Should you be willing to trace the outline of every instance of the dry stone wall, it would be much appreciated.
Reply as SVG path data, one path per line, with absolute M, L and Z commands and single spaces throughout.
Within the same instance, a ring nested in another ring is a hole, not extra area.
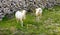
M 60 6 L 60 0 L 0 0 L 0 19 L 1 21 L 4 16 L 5 18 L 5 15 L 8 15 L 9 18 L 9 16 L 12 17 L 13 13 L 17 11 L 18 10 L 26 9 L 25 10 L 31 9 L 35 9 L 37 7 L 48 8 L 52 7 L 58 3 Z

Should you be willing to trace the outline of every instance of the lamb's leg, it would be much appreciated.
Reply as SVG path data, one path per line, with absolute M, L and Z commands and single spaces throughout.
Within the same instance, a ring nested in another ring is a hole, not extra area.
M 16 18 L 16 19 L 17 24 L 19 20 Z
M 21 20 L 21 25 L 23 28 L 23 20 L 21 18 L 20 22 Z
M 39 15 L 37 18 L 37 21 L 39 21 Z
M 42 14 L 40 14 L 40 20 L 42 18 Z
M 24 21 L 26 18 L 26 16 L 24 16 Z
M 36 19 L 37 21 L 37 16 Z
M 36 19 L 37 23 L 38 22 L 41 20 L 39 18 L 41 17 L 37 16 Z

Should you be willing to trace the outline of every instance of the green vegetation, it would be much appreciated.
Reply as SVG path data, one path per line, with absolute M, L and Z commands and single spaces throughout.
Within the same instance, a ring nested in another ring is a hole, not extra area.
M 3 35 L 13 35 L 15 34 L 12 34 L 16 32 L 16 34 L 19 35 L 60 35 L 60 6 L 55 6 L 51 9 L 47 9 L 49 10 L 45 9 L 44 8 L 43 13 L 42 18 L 41 18 L 39 23 L 35 20 L 35 16 L 34 16 L 29 13 L 28 13 L 26 18 L 28 19 L 24 20 L 24 27 L 21 27 L 20 23 L 21 22 L 17 23 L 15 18 L 11 19 L 9 19 L 6 17 L 2 20 L 4 21 L 0 21 L 0 34 Z M 19 31 L 17 32 L 15 31 Z M 27 27 L 27 25 L 28 25 L 28 26 Z

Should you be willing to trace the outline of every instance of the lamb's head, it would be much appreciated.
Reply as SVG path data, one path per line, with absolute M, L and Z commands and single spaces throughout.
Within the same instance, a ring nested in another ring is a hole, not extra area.
M 27 11 L 25 10 L 23 10 L 23 12 L 25 15 Z
M 42 8 L 36 8 L 36 11 L 42 13 Z

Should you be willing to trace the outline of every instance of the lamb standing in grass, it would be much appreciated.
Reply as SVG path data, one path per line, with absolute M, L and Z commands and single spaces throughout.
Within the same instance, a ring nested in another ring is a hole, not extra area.
M 38 20 L 39 22 L 39 18 L 43 17 L 42 16 L 42 8 L 37 8 L 35 9 L 36 11 L 36 20 Z
M 20 21 L 21 23 L 22 28 L 23 26 L 23 21 L 26 17 L 25 18 L 26 14 L 26 10 L 21 10 L 23 11 L 17 11 L 15 14 L 15 16 L 17 20 L 17 22 Z

